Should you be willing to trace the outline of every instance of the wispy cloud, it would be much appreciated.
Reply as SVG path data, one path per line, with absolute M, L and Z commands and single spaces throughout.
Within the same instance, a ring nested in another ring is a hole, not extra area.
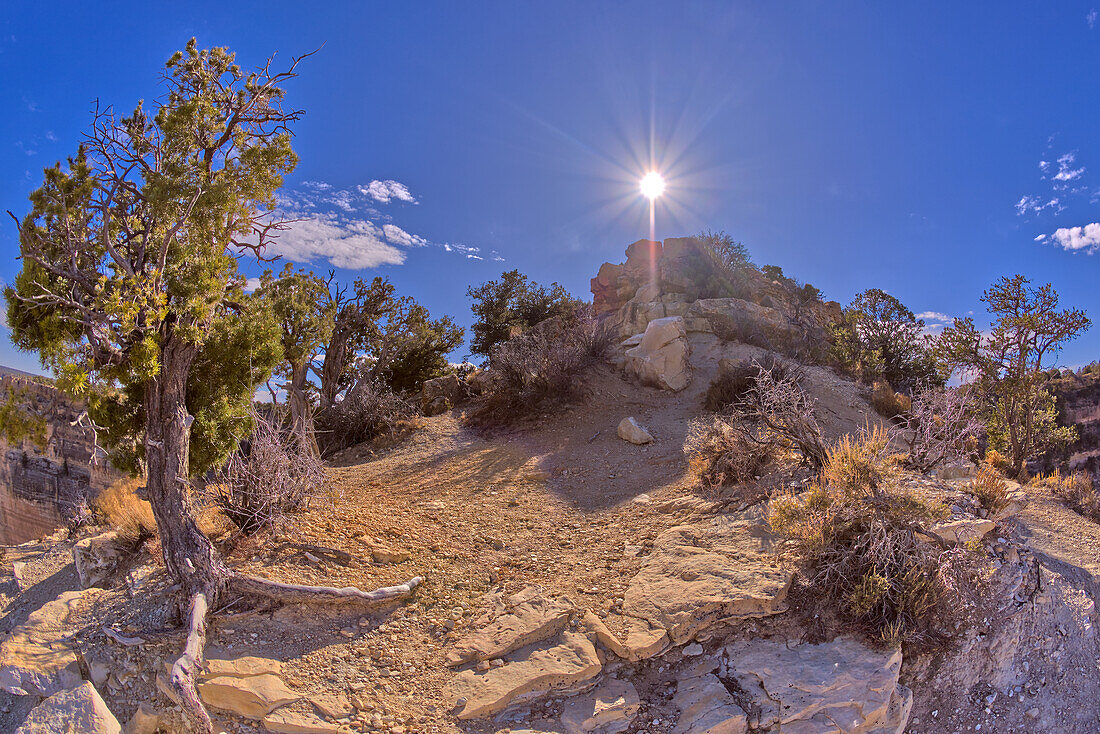
M 1095 8 L 1090 10 L 1086 16 L 1086 20 L 1090 29 L 1094 28 L 1099 16 L 1098 12 Z
M 1076 154 L 1071 152 L 1063 155 L 1058 159 L 1059 170 L 1053 177 L 1054 181 L 1065 182 L 1072 181 L 1079 178 L 1085 171 L 1084 167 L 1074 169 L 1073 166 L 1076 161 Z
M 367 185 L 358 187 L 359 192 L 379 203 L 389 203 L 394 200 L 415 204 L 418 202 L 405 185 L 393 180 L 373 180 Z
M 1036 242 L 1043 242 L 1053 244 L 1071 252 L 1084 252 L 1088 254 L 1092 254 L 1100 250 L 1100 223 L 1091 223 L 1083 226 L 1068 228 L 1059 228 L 1051 235 L 1043 235 L 1036 238 Z
M 954 323 L 954 317 L 941 312 L 930 311 L 927 311 L 916 314 L 917 318 L 925 322 L 923 334 L 937 334 L 947 326 Z
M 1024 195 L 1015 205 L 1018 216 L 1022 216 L 1029 213 L 1040 213 L 1044 210 L 1050 208 L 1060 211 L 1065 207 L 1060 206 L 1060 201 L 1058 197 L 1054 197 L 1044 202 L 1043 200 L 1036 196 Z
M 387 265 L 401 265 L 406 261 L 406 249 L 436 246 L 471 259 L 484 259 L 480 249 L 469 245 L 453 243 L 433 243 L 428 238 L 408 231 L 392 221 L 392 216 L 373 207 L 374 203 L 386 204 L 395 201 L 418 203 L 414 195 L 404 185 L 392 180 L 375 181 L 349 189 L 340 189 L 321 181 L 307 181 L 279 193 L 279 217 L 292 221 L 269 248 L 269 253 L 282 256 L 292 260 L 316 264 L 325 263 L 341 269 L 358 270 Z M 489 257 L 502 261 L 494 252 Z

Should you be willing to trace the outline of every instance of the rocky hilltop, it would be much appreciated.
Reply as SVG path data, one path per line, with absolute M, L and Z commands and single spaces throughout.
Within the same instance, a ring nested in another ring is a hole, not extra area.
M 1066 508 L 1044 490 L 1006 482 L 1005 502 L 986 507 L 971 485 L 973 467 L 900 476 L 902 488 L 944 510 L 927 532 L 946 555 L 968 553 L 983 585 L 961 591 L 966 611 L 943 639 L 902 645 L 817 613 L 799 583 L 800 568 L 781 548 L 767 517 L 772 495 L 803 492 L 810 473 L 798 464 L 783 465 L 726 493 L 700 484 L 683 450 L 703 414 L 703 398 L 724 364 L 811 348 L 840 306 L 798 297 L 790 282 L 754 281 L 736 294 L 715 295 L 693 274 L 702 254 L 691 239 L 631 244 L 624 265 L 604 265 L 592 285 L 597 309 L 620 336 L 609 360 L 584 376 L 587 399 L 521 428 L 483 433 L 466 427 L 461 405 L 428 418 L 405 440 L 387 448 L 358 446 L 340 453 L 327 469 L 334 489 L 298 516 L 293 533 L 242 539 L 211 522 L 208 528 L 237 570 L 283 582 L 373 588 L 425 576 L 411 600 L 368 612 L 350 606 L 290 607 L 235 600 L 211 624 L 199 696 L 225 732 L 445 732 L 449 734 L 669 734 L 981 732 L 1086 732 L 1100 727 L 1100 647 L 1095 600 L 1100 586 L 1100 526 Z M 91 528 L 6 549 L 0 619 L 0 729 L 28 734 L 78 720 L 84 732 L 177 731 L 180 717 L 164 686 L 165 662 L 178 656 L 182 633 L 164 612 L 173 593 L 151 538 L 135 548 L 110 528 Z M 813 363 L 800 366 L 800 380 L 830 441 L 879 422 L 868 388 Z

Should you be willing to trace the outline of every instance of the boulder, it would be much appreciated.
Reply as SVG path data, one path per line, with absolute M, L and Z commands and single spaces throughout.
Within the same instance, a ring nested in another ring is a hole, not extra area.
M 483 673 L 470 670 L 461 671 L 450 683 L 447 691 L 449 699 L 455 703 L 457 717 L 462 720 L 492 716 L 512 705 L 540 698 L 549 695 L 564 696 L 579 692 L 589 687 L 602 668 L 594 646 L 586 636 L 573 632 L 564 632 L 559 643 L 548 643 L 527 649 L 516 659 L 500 667 L 494 667 Z
M 609 678 L 590 691 L 570 698 L 565 704 L 561 718 L 561 722 L 566 734 L 619 734 L 628 728 L 640 710 L 640 698 L 631 682 Z
M 88 681 L 74 687 L 52 694 L 30 712 L 15 734 L 120 734 L 123 729 L 93 685 Z
M 337 734 L 342 730 L 336 725 L 322 720 L 310 714 L 303 714 L 286 711 L 276 711 L 263 718 L 263 723 L 266 729 L 277 734 Z
M 680 712 L 673 734 L 744 734 L 748 728 L 748 719 L 746 714 L 737 704 L 730 693 L 718 678 L 711 672 L 699 676 L 686 678 L 678 681 L 673 704 Z
M 629 583 L 624 597 L 623 614 L 651 623 L 652 627 L 666 631 L 673 644 L 683 644 L 720 619 L 762 617 L 784 611 L 783 602 L 792 579 L 792 571 L 778 564 L 774 548 L 775 540 L 769 531 L 762 510 L 752 509 L 739 514 L 723 515 L 697 524 L 676 526 L 659 535 L 641 570 Z
M 118 532 L 108 531 L 101 534 L 78 541 L 73 547 L 74 564 L 81 587 L 86 588 L 100 584 L 114 572 L 122 556 L 122 550 L 118 541 Z
M 965 543 L 982 538 L 995 527 L 995 522 L 989 519 L 975 518 L 963 518 L 936 524 L 929 531 L 947 544 Z
M 245 677 L 221 676 L 209 679 L 197 685 L 198 692 L 202 700 L 206 705 L 231 712 L 252 719 L 260 720 L 277 708 L 300 698 L 276 675 L 267 673 Z
M 151 707 L 148 703 L 142 702 L 123 728 L 122 734 L 155 734 L 162 725 L 161 717 Z
M 690 349 L 687 340 L 684 320 L 680 315 L 652 320 L 646 327 L 643 337 L 638 345 L 627 350 L 626 355 L 625 370 L 639 378 L 642 382 L 675 392 L 684 389 L 690 382 L 691 377 L 689 361 Z
M 902 732 L 907 722 L 912 700 L 912 692 L 897 682 L 903 660 L 900 647 L 882 650 L 872 648 L 852 638 L 838 638 L 829 643 L 791 645 L 785 640 L 754 639 L 738 642 L 725 649 L 723 662 L 724 676 L 735 680 L 742 693 L 754 701 L 760 720 L 749 722 L 759 728 L 779 727 L 783 730 L 811 734 L 841 732 L 852 734 Z
M 637 423 L 636 419 L 632 417 L 627 417 L 622 420 L 617 428 L 618 436 L 622 439 L 636 445 L 641 445 L 653 442 L 653 438 L 646 428 Z
M 441 414 L 461 403 L 466 396 L 466 390 L 463 382 L 455 373 L 425 381 L 420 396 L 420 404 L 422 412 L 427 416 L 432 416 Z
M 574 609 L 573 604 L 564 597 L 545 598 L 537 597 L 526 599 L 520 598 L 509 611 L 500 615 L 490 623 L 459 641 L 446 657 L 447 664 L 452 667 L 476 660 L 488 660 L 501 657 L 520 648 L 552 637 L 564 630 Z
M 70 637 L 76 630 L 77 617 L 91 607 L 106 591 L 99 589 L 91 588 L 86 590 L 64 592 L 60 596 L 29 615 L 25 623 L 16 627 L 0 646 L 0 687 L 14 695 L 35 695 L 43 698 L 79 685 L 82 679 L 77 652 L 70 646 Z

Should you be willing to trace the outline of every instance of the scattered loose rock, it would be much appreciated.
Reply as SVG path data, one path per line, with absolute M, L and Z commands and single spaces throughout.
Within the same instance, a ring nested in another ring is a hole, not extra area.
M 618 436 L 622 439 L 636 445 L 641 445 L 651 443 L 654 439 L 647 429 L 639 424 L 634 417 L 629 417 L 622 420 L 619 424 L 617 430 Z

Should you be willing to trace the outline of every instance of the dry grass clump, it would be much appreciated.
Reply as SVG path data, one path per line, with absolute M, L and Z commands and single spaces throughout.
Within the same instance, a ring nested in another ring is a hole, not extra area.
M 156 534 L 156 523 L 150 503 L 137 497 L 137 491 L 144 486 L 144 481 L 136 478 L 126 478 L 118 480 L 99 493 L 92 504 L 97 515 L 108 527 L 117 532 L 121 542 L 136 545 L 141 541 Z
M 289 513 L 302 507 L 314 496 L 323 492 L 327 485 L 323 462 L 318 455 L 289 431 L 283 430 L 273 417 L 255 414 L 252 435 L 227 462 L 214 483 L 205 488 L 207 495 L 242 533 L 250 534 L 264 528 L 275 529 L 287 522 Z
M 685 443 L 684 451 L 688 455 L 690 469 L 706 487 L 715 488 L 736 485 L 758 478 L 775 457 L 774 447 L 768 443 L 751 440 L 742 432 L 720 417 L 716 416 L 694 425 Z
M 845 439 L 830 451 L 819 480 L 805 493 L 774 500 L 769 518 L 773 530 L 787 537 L 788 546 L 804 564 L 808 597 L 832 606 L 845 621 L 882 639 L 924 643 L 945 637 L 964 607 L 964 590 L 973 587 L 970 552 L 964 548 L 945 549 L 931 540 L 924 527 L 945 516 L 944 510 L 925 503 L 899 487 L 897 457 L 891 455 L 888 434 L 882 430 L 872 430 L 855 439 Z
M 1100 496 L 1091 477 L 1081 470 L 1064 476 L 1057 470 L 1050 475 L 1037 477 L 1034 483 L 1051 489 L 1055 495 L 1076 512 L 1095 521 L 1100 523 Z
M 872 397 L 872 405 L 879 414 L 887 418 L 893 418 L 903 416 L 911 410 L 912 403 L 909 397 L 895 391 L 887 381 L 876 381 L 873 386 Z
M 493 350 L 483 392 L 474 401 L 465 418 L 472 424 L 484 427 L 509 425 L 533 416 L 553 406 L 579 400 L 585 394 L 578 377 L 588 368 L 604 360 L 614 340 L 613 333 L 596 320 L 590 309 L 584 308 L 570 318 L 549 320 L 502 343 Z
M 995 449 L 990 448 L 986 453 L 984 458 L 983 463 L 991 467 L 1004 476 L 1009 476 L 1012 472 L 1012 468 L 1010 460 Z
M 987 464 L 980 467 L 976 476 L 966 487 L 966 491 L 974 496 L 988 513 L 993 514 L 1006 507 L 1009 502 L 1008 485 L 1000 473 Z

